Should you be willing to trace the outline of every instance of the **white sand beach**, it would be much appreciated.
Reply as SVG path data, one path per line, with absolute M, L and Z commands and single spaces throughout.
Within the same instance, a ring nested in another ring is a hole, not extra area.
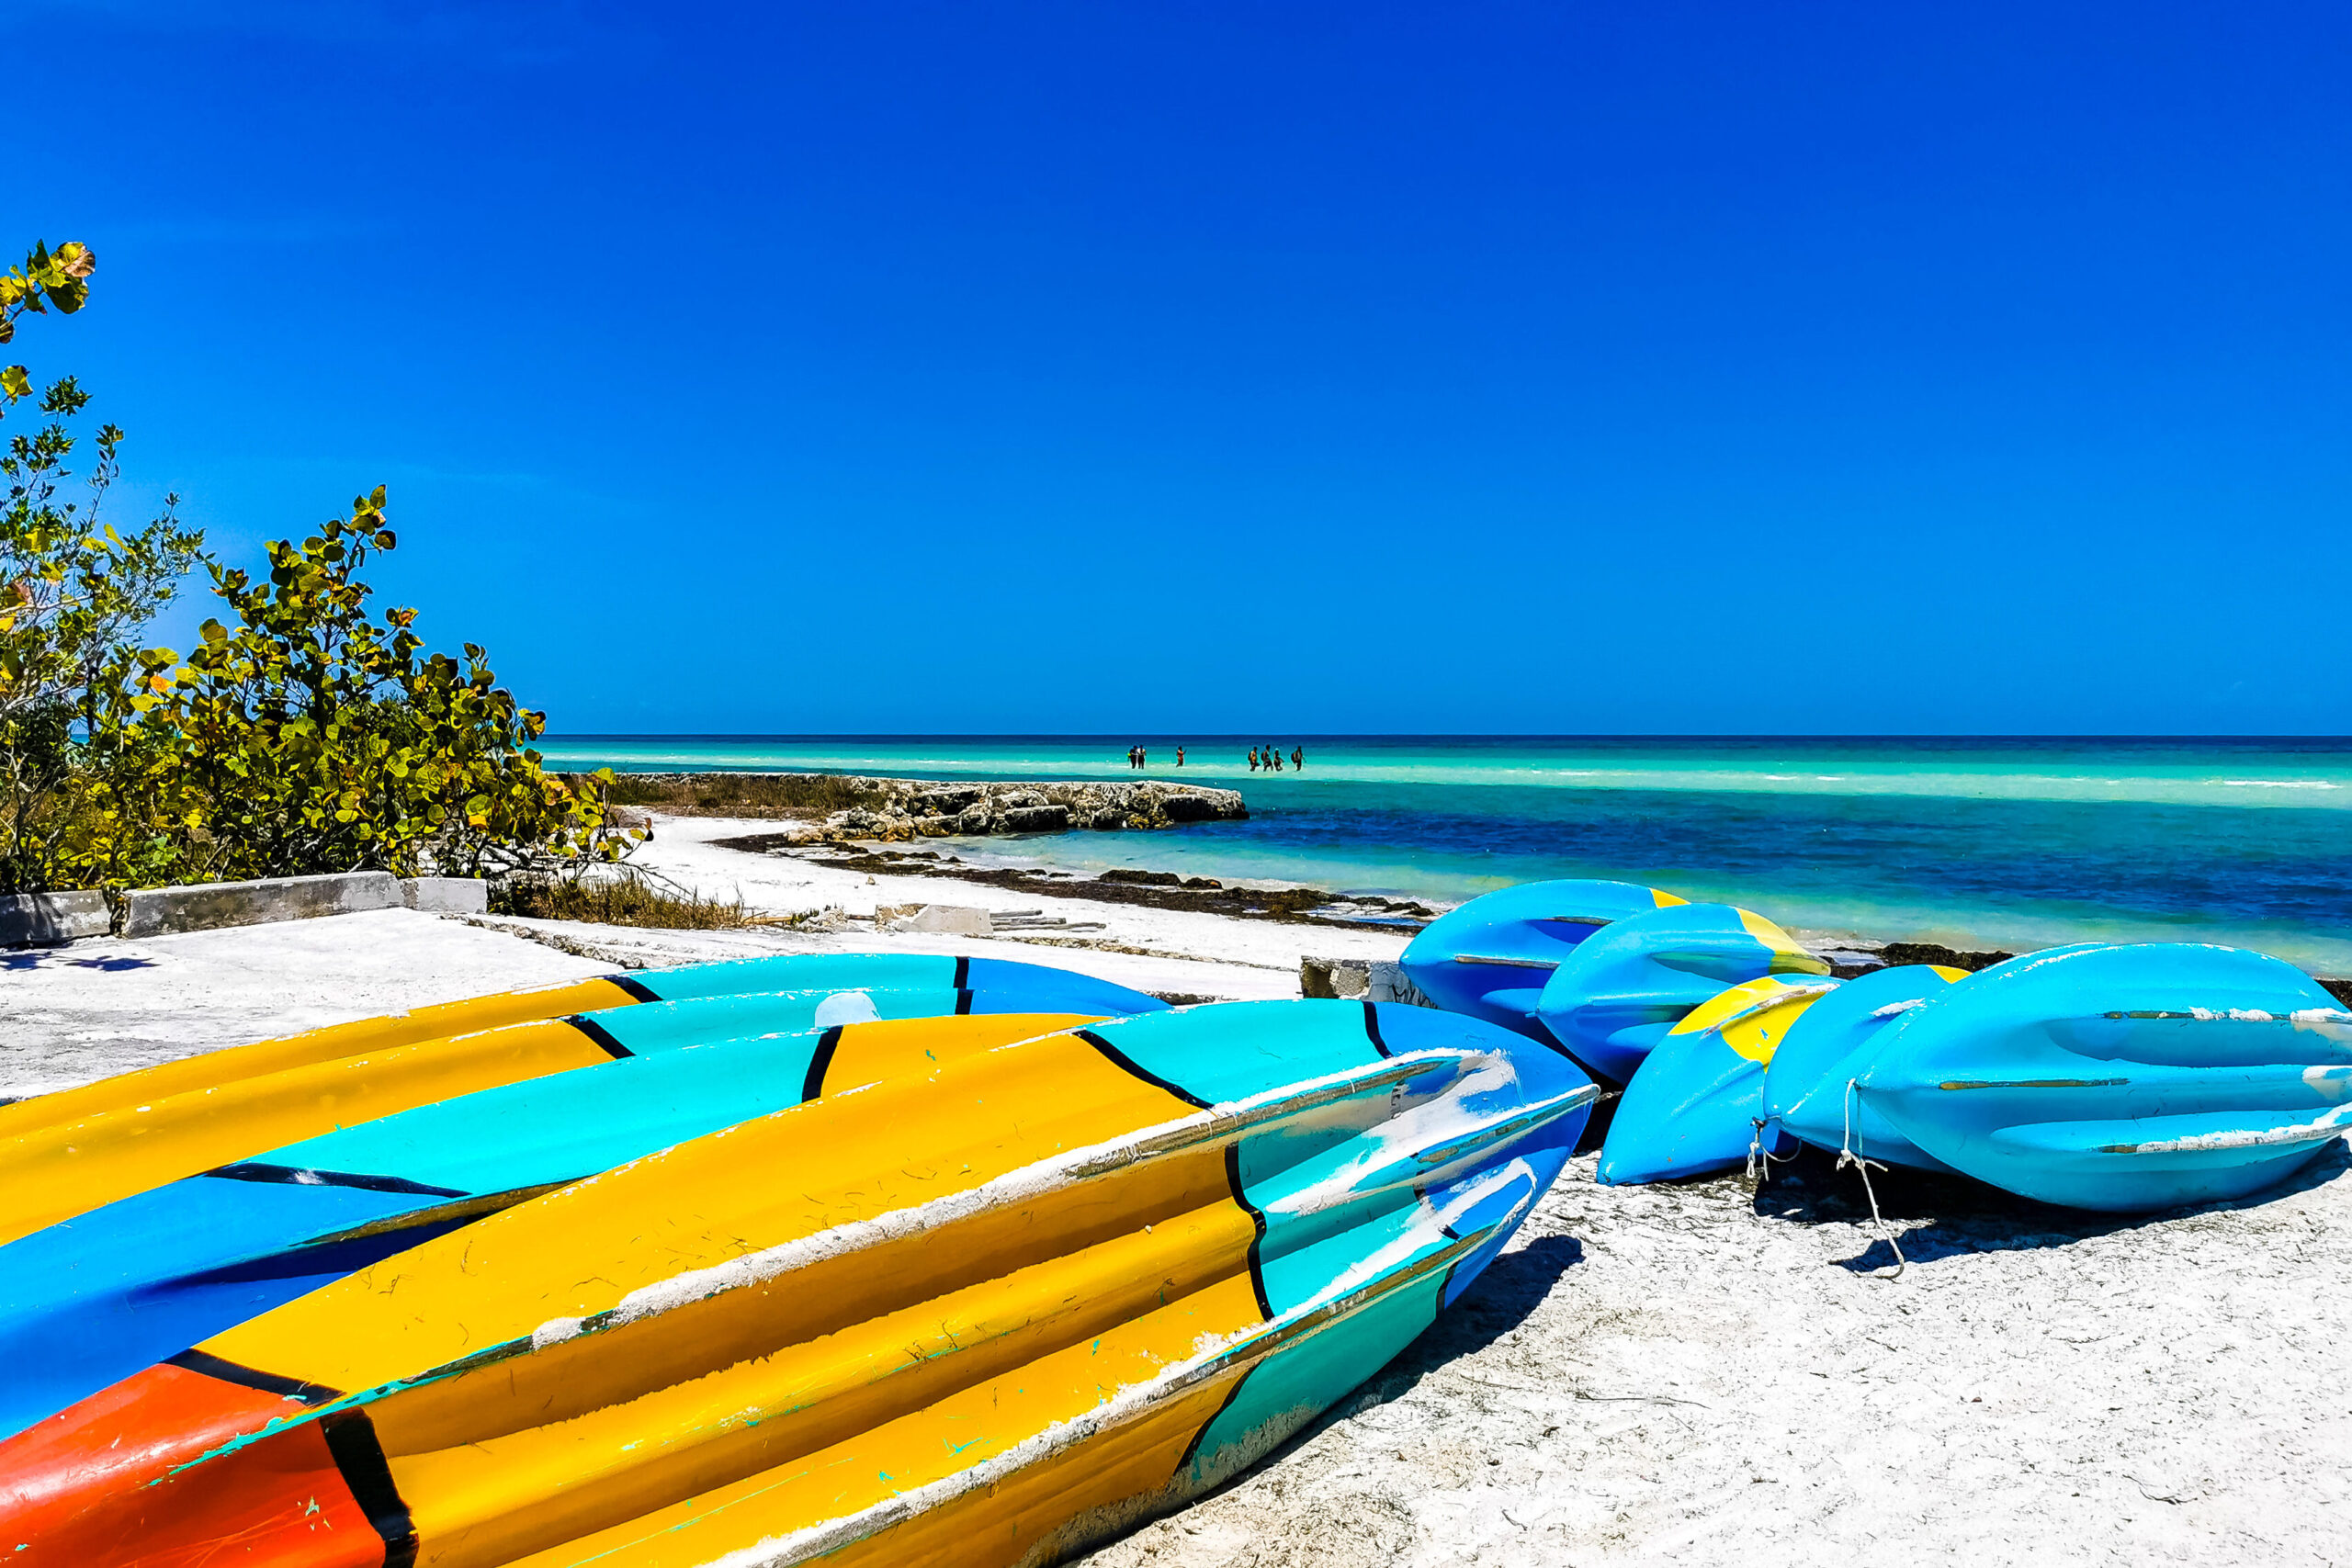
M 2352 1177 L 2340 1144 L 2290 1187 L 2257 1201 L 2133 1222 L 2038 1208 L 1955 1182 L 1896 1181 L 1879 1190 L 1912 1261 L 1898 1280 L 1872 1276 L 1891 1258 L 1849 1181 L 1810 1161 L 1758 1192 L 1742 1180 L 1603 1190 L 1580 1158 L 1464 1303 L 1344 1405 L 1224 1492 L 1098 1551 L 1098 1568 L 1674 1562 L 1739 1568 L 1775 1562 L 2339 1562 L 2352 1560 L 2341 1501 L 2352 1486 Z M 792 927 L 695 933 L 385 911 L 288 924 L 0 954 L 0 1095 L 37 1093 L 177 1055 L 464 995 L 639 966 L 786 951 L 922 949 L 1055 963 L 1162 994 L 1227 998 L 1295 996 L 1301 954 L 1393 958 L 1403 936 L 1036 896 L 948 879 L 857 874 L 714 846 L 764 823 L 665 819 L 640 858 L 686 886 L 776 914 L 932 903 L 1061 914 L 1103 926 L 1074 936 L 948 937 Z

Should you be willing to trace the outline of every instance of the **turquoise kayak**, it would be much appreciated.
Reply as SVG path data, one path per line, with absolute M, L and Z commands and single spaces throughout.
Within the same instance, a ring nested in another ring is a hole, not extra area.
M 1933 995 L 1901 1017 L 1855 1082 L 1859 1101 L 1930 1156 L 1979 1179 L 2041 1201 L 2101 1211 L 2144 1211 L 2239 1197 L 2283 1180 L 2352 1128 L 2352 1017 L 2310 977 L 2282 961 L 2249 952 L 2188 943 L 2062 949 L 2012 959 Z
M 1969 979 L 1965 970 L 1926 965 L 1902 965 L 1877 970 L 1850 981 L 1804 1012 L 1787 1032 L 1763 1074 L 1761 1115 L 1771 1126 L 1808 1145 L 1834 1152 L 1846 1150 L 1884 1163 L 1939 1172 L 1951 1169 L 1897 1133 L 1873 1107 L 1862 1104 L 1848 1087 L 1874 1060 L 1880 1043 L 1899 1020 L 1950 986 Z
M 1722 904 L 1679 904 L 1620 919 L 1584 939 L 1550 976 L 1538 1000 L 1537 1017 L 1555 1040 L 1586 1067 L 1611 1080 L 1624 1082 L 1682 1018 L 1728 987 L 1773 975 L 1827 975 L 1830 965 L 1806 952 L 1768 919 Z
M 1679 1020 L 1634 1071 L 1608 1129 L 1596 1175 L 1602 1184 L 1634 1184 L 1710 1174 L 1747 1165 L 1752 1148 L 1763 1154 L 1781 1154 L 1781 1134 L 1765 1130 L 1762 1094 L 1768 1066 L 1808 1012 L 1838 988 L 1838 981 L 1767 976 L 1728 987 Z
M 1442 1010 L 1477 1018 L 1542 1039 L 1548 1036 L 1534 1016 L 1544 987 L 1558 965 L 1581 943 L 1611 922 L 1685 902 L 1674 895 L 1637 885 L 1601 880 L 1557 880 L 1521 885 L 1481 896 L 1438 918 L 1418 933 L 1400 959 L 1410 981 Z

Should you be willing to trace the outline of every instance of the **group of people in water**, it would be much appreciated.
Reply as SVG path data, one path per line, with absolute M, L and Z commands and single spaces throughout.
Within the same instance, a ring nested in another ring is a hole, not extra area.
M 1283 758 L 1279 747 L 1269 744 L 1261 748 L 1251 748 L 1248 758 L 1250 772 L 1283 771 Z M 1142 769 L 1148 767 L 1148 748 L 1138 745 L 1130 747 L 1127 758 L 1130 769 Z M 1305 765 L 1303 747 L 1295 745 L 1289 754 L 1289 766 L 1294 771 L 1303 771 Z M 1185 764 L 1185 749 L 1179 745 L 1175 754 L 1176 765 L 1181 768 Z

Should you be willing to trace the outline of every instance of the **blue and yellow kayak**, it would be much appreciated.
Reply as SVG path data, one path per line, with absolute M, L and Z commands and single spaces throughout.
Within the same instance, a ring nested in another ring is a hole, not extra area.
M 1279 1442 L 1415 1337 L 1496 1254 L 1561 1168 L 1596 1089 L 1558 1055 L 1492 1026 L 1425 1010 L 1291 1001 L 1216 1005 L 990 1043 L 896 1024 L 847 1029 L 813 1076 L 820 1098 L 679 1145 L 495 1213 L 231 1328 L 0 1443 L 0 1513 L 20 1564 L 680 1565 L 712 1562 L 1011 1564 L 1050 1558 L 1214 1486 Z
M 485 1089 L 595 1065 L 624 1054 L 617 1020 L 648 1005 L 725 1011 L 729 997 L 781 993 L 805 998 L 844 989 L 927 990 L 995 1011 L 1049 1010 L 1107 1016 L 1164 1008 L 1158 999 L 1097 980 L 1027 964 L 913 954 L 824 954 L 701 965 L 482 998 L 195 1057 L 0 1109 L 0 1242 L 11 1241 L 111 1201 L 283 1145 Z M 668 1040 L 707 1040 L 713 1027 L 699 1016 Z M 597 1002 L 596 1008 L 557 1016 L 547 1008 Z M 804 1026 L 766 1022 L 747 1032 Z
M 221 1330 L 439 1235 L 648 1153 L 813 1098 L 817 1066 L 840 1055 L 842 1035 L 899 1031 L 970 1049 L 979 1043 L 1005 1043 L 1091 1020 L 1065 1013 L 956 1016 L 976 993 L 876 988 L 870 991 L 712 998 L 587 1015 L 621 1054 L 588 1066 L 458 1096 L 280 1147 L 127 1197 L 0 1247 L 0 1438 Z M 811 1016 L 845 996 L 892 1020 L 810 1030 Z M 849 1060 L 876 1055 L 875 1046 L 854 1043 Z
M 1581 942 L 1551 974 L 1538 1001 L 1537 1017 L 1555 1040 L 1583 1065 L 1610 1079 L 1623 1083 L 1682 1018 L 1727 987 L 1770 976 L 1828 974 L 1830 968 L 1762 916 L 1722 904 L 1679 904 L 1617 920 Z
M 1611 1121 L 1596 1171 L 1602 1184 L 1634 1184 L 1705 1175 L 1743 1166 L 1753 1145 L 1773 1156 L 1781 1153 L 1780 1135 L 1764 1129 L 1763 1089 L 1768 1066 L 1812 1009 L 1840 986 L 1834 980 L 1765 976 L 1725 988 L 1677 1021 L 1634 1071 Z
M 1588 938 L 1615 921 L 1686 902 L 1663 890 L 1614 881 L 1566 879 L 1519 885 L 1478 897 L 1436 919 L 1419 931 L 1403 953 L 1400 963 L 1413 984 L 1442 1009 L 1486 1020 L 1538 1038 L 1548 1037 L 1535 1015 L 1541 995 L 1554 970 Z

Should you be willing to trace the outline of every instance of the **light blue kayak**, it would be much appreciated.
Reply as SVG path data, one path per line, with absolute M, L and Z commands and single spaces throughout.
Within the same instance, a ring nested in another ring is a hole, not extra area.
M 1905 965 L 1878 969 L 1849 982 L 1804 1013 L 1783 1038 L 1764 1072 L 1761 1115 L 1778 1130 L 1812 1145 L 1834 1152 L 1848 1149 L 1861 1156 L 1889 1164 L 1944 1173 L 1950 1168 L 1898 1134 L 1877 1111 L 1849 1092 L 1848 1084 L 1866 1069 L 1895 1023 L 1930 998 L 1969 978 L 1966 971 L 1926 965 Z
M 1521 885 L 1481 896 L 1438 918 L 1418 933 L 1402 955 L 1401 964 L 1413 984 L 1442 1009 L 1494 1022 L 1540 1039 L 1548 1037 L 1534 1015 L 1544 987 L 1562 961 L 1595 932 L 1616 920 L 1684 902 L 1674 895 L 1635 885 L 1601 880 L 1555 880 Z
M 1602 1184 L 1631 1184 L 1705 1175 L 1746 1165 L 1752 1146 L 1767 1154 L 1781 1155 L 1781 1134 L 1764 1130 L 1762 1092 L 1767 1068 L 1794 1027 L 1839 986 L 1835 980 L 1768 976 L 1726 988 L 1677 1022 L 1634 1072 L 1617 1108 L 1601 1150 L 1596 1176 Z
M 1556 1042 L 1590 1070 L 1620 1083 L 1630 1079 L 1642 1061 L 1682 1018 L 1727 987 L 1773 975 L 1827 975 L 1830 965 L 1803 949 L 1771 922 L 1751 912 L 1719 904 L 1681 904 L 1620 919 L 1588 937 L 1553 971 L 1539 998 L 1536 1016 Z
M 2262 954 L 2201 944 L 2070 948 L 2009 960 L 1937 994 L 1900 1019 L 1856 1084 L 1860 1101 L 1927 1154 L 1974 1178 L 2044 1201 L 2107 1211 L 2143 1211 L 2244 1196 L 2280 1181 L 2352 1128 L 2352 1015 L 2301 970 Z
M 870 988 L 967 990 L 988 995 L 993 1011 L 1072 1010 L 1111 1017 L 1163 1010 L 1168 1004 L 1127 987 L 1057 968 L 1015 961 L 937 954 L 892 953 L 788 954 L 631 972 L 608 978 L 648 1001 L 693 1000 L 729 995 Z
M 612 1008 L 565 1021 L 597 1039 L 614 1059 L 429 1104 L 300 1142 L 113 1202 L 0 1247 L 0 1437 L 215 1333 L 393 1254 L 580 1178 L 809 1098 L 840 1028 L 870 1021 L 1001 1014 L 1111 1017 L 1101 1002 L 1127 999 L 1136 1015 L 1168 1011 L 1158 1000 L 1074 974 L 1058 995 L 1052 969 L 1010 964 L 980 976 L 1011 982 L 1004 992 L 917 986 L 729 995 Z

